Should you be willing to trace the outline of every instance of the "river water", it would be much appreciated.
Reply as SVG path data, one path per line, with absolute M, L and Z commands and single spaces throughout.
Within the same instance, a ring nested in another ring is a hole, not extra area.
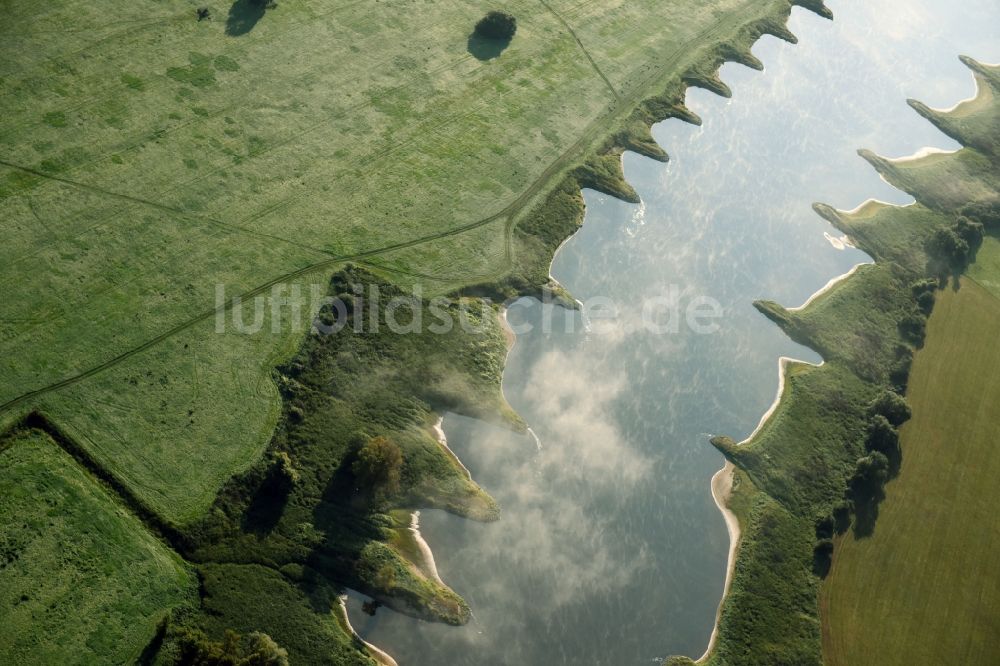
M 631 206 L 588 190 L 586 224 L 558 253 L 551 273 L 591 309 L 589 318 L 525 299 L 511 306 L 508 320 L 520 331 L 505 372 L 504 394 L 537 434 L 538 442 L 449 414 L 443 424 L 452 448 L 503 508 L 502 521 L 484 525 L 436 511 L 422 511 L 421 524 L 443 579 L 470 603 L 475 619 L 462 628 L 419 622 L 384 609 L 368 618 L 354 594 L 347 605 L 356 630 L 407 666 L 471 665 L 648 664 L 673 653 L 699 657 L 707 644 L 723 585 L 728 544 L 726 526 L 710 495 L 709 480 L 723 460 L 706 441 L 710 433 L 746 437 L 775 397 L 779 355 L 818 362 L 818 355 L 791 342 L 752 308 L 752 300 L 766 297 L 792 307 L 867 256 L 837 242 L 834 230 L 810 210 L 814 200 L 849 210 L 870 197 L 903 204 L 912 199 L 884 183 L 854 152 L 863 147 L 892 158 L 911 154 L 923 146 L 958 147 L 905 105 L 907 96 L 946 108 L 975 92 L 971 74 L 955 57 L 961 52 L 987 62 L 1000 62 L 1000 4 L 993 0 L 830 0 L 833 23 L 794 8 L 789 26 L 801 41 L 796 47 L 766 36 L 753 49 L 767 69 L 761 73 L 730 63 L 720 73 L 735 92 L 732 101 L 692 88 L 687 104 L 705 120 L 700 128 L 671 119 L 654 127 L 653 135 L 672 157 L 667 165 L 626 153 L 625 174 L 644 202 Z M 688 307 L 710 314 L 715 306 L 722 316 L 687 318 Z

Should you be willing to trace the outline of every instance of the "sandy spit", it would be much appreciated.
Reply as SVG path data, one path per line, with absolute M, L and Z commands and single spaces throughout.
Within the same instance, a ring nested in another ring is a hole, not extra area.
M 434 424 L 433 429 L 436 439 L 449 456 L 459 465 L 468 479 L 472 479 L 471 473 L 458 456 L 452 451 L 448 445 L 446 436 L 442 426 L 443 420 L 443 416 Z
M 409 529 L 418 547 L 422 558 L 421 567 L 433 580 L 442 585 L 445 585 L 438 573 L 433 553 L 431 549 L 422 536 L 419 525 L 419 521 L 420 511 L 415 511 L 411 513 L 411 521 Z
M 340 595 L 339 600 L 340 607 L 339 611 L 347 628 L 355 638 L 363 643 L 369 651 L 371 656 L 378 662 L 384 666 L 398 666 L 394 658 L 384 651 L 361 638 L 353 628 L 350 621 L 346 606 L 347 595 Z
M 712 495 L 717 507 L 724 517 L 730 539 L 727 568 L 723 592 L 717 609 L 715 623 L 705 652 L 695 663 L 703 663 L 707 660 L 714 648 L 717 639 L 719 624 L 723 603 L 730 590 L 735 564 L 735 558 L 741 535 L 739 522 L 736 516 L 728 507 L 728 500 L 732 490 L 734 466 L 731 462 L 726 461 L 725 465 L 712 477 L 711 484 Z

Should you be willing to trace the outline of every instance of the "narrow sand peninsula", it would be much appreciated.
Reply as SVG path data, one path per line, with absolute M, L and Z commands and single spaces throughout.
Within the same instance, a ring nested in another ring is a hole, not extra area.
M 462 469 L 469 480 L 473 479 L 471 473 L 458 456 L 448 447 L 447 439 L 442 426 L 443 420 L 443 416 L 438 419 L 433 428 L 434 433 L 439 443 L 446 452 L 458 465 Z
M 422 536 L 419 525 L 419 521 L 420 511 L 414 511 L 411 515 L 411 522 L 408 528 L 418 548 L 422 560 L 418 565 L 423 572 L 439 584 L 445 585 L 443 581 L 440 577 L 436 568 L 436 564 L 432 550 Z
M 722 514 L 725 520 L 730 540 L 727 569 L 722 597 L 717 608 L 715 623 L 705 652 L 695 663 L 703 663 L 707 660 L 714 648 L 716 643 L 720 618 L 724 600 L 729 592 L 733 575 L 736 554 L 741 534 L 739 522 L 736 516 L 728 507 L 728 500 L 732 490 L 734 466 L 727 460 L 724 467 L 713 476 L 711 482 L 712 495 L 717 507 Z
M 342 623 L 352 636 L 363 643 L 369 651 L 371 657 L 384 666 L 398 666 L 397 662 L 387 653 L 360 637 L 351 625 L 346 605 L 347 595 L 341 595 L 339 598 L 339 609 L 340 619 Z

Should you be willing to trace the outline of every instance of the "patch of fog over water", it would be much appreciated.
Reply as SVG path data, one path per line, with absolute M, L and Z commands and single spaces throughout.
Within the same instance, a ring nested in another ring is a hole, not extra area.
M 884 183 L 854 151 L 866 147 L 891 158 L 912 154 L 925 145 L 950 150 L 958 147 L 905 105 L 908 96 L 944 108 L 974 93 L 972 75 L 956 58 L 960 52 L 988 62 L 1000 62 L 1000 6 L 993 0 L 830 0 L 834 23 L 795 8 L 789 25 L 801 40 L 796 47 L 766 36 L 753 49 L 767 68 L 763 74 L 729 63 L 720 74 L 735 92 L 731 101 L 692 88 L 687 104 L 705 120 L 699 128 L 671 119 L 654 127 L 654 136 L 673 158 L 665 165 L 629 153 L 624 172 L 644 200 L 638 207 L 587 191 L 587 224 L 559 253 L 551 272 L 581 301 L 605 296 L 617 306 L 616 322 L 591 320 L 587 331 L 580 316 L 524 299 L 509 309 L 511 325 L 532 324 L 536 330 L 519 335 L 505 372 L 504 391 L 542 443 L 450 414 L 443 420 L 450 446 L 503 508 L 502 521 L 484 525 L 436 511 L 421 512 L 421 527 L 443 579 L 470 602 L 475 619 L 462 628 L 423 623 L 381 608 L 374 618 L 362 614 L 357 594 L 347 604 L 359 635 L 390 652 L 403 666 L 485 664 L 648 664 L 669 654 L 701 655 L 708 640 L 724 581 L 728 540 L 725 524 L 710 495 L 709 480 L 724 461 L 707 443 L 708 432 L 746 437 L 775 397 L 779 356 L 819 361 L 818 355 L 789 341 L 751 306 L 760 297 L 795 306 L 867 256 L 838 242 L 840 236 L 810 209 L 814 200 L 849 210 L 870 197 L 904 205 L 912 199 Z M 683 306 L 699 295 L 718 300 L 724 313 L 714 334 L 696 334 L 682 324 L 678 332 L 657 335 L 638 327 L 644 301 L 677 293 Z M 552 317 L 553 333 L 540 332 L 543 315 Z

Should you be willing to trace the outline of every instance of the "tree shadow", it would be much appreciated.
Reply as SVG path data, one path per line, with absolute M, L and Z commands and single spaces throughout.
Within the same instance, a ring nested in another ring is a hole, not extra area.
M 273 474 L 269 474 L 255 492 L 242 520 L 242 529 L 246 532 L 262 535 L 268 534 L 274 530 L 283 515 L 290 495 L 291 487 L 288 483 Z
M 815 575 L 822 579 L 826 578 L 832 566 L 833 546 L 833 541 L 825 540 L 817 544 L 814 550 L 812 568 Z
M 232 36 L 241 36 L 251 31 L 265 14 L 267 3 L 260 0 L 236 0 L 230 8 L 227 19 L 225 34 Z
M 879 513 L 879 506 L 885 495 L 883 490 L 879 489 L 876 493 L 862 499 L 860 498 L 855 500 L 855 519 L 853 527 L 853 534 L 856 539 L 860 539 L 870 537 L 874 533 L 877 520 Z
M 467 46 L 468 52 L 481 61 L 486 61 L 498 57 L 509 45 L 512 39 L 492 39 L 481 36 L 474 32 L 469 35 Z
M 897 446 L 895 449 L 887 453 L 886 456 L 889 462 L 889 479 L 893 479 L 897 478 L 901 470 L 903 459 L 903 452 L 901 446 Z

